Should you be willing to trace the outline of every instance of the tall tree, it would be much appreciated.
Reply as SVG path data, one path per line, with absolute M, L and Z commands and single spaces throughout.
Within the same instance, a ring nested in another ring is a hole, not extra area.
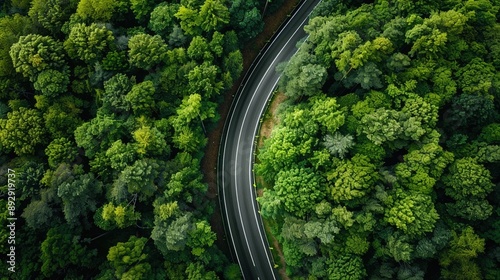
M 75 231 L 64 225 L 60 225 L 52 228 L 47 232 L 46 239 L 41 244 L 41 259 L 43 263 L 41 270 L 45 277 L 49 277 L 57 275 L 63 276 L 63 269 L 71 265 L 79 267 L 81 269 L 85 268 L 88 269 L 91 265 L 91 260 L 96 254 L 96 250 L 90 250 L 81 244 L 80 237 L 81 236 L 75 235 Z
M 144 249 L 147 239 L 145 238 L 138 238 L 135 236 L 130 236 L 127 242 L 119 242 L 114 246 L 110 248 L 108 253 L 107 258 L 114 270 L 115 277 L 122 279 L 141 279 L 147 277 L 152 265 L 144 261 L 149 257 L 145 252 L 144 254 Z
M 77 24 L 72 27 L 67 39 L 64 43 L 64 47 L 70 57 L 76 60 L 82 60 L 88 64 L 92 65 L 94 63 L 100 61 L 111 47 L 114 42 L 114 38 L 112 32 L 103 25 L 92 23 L 91 25 Z
M 28 77 L 31 81 L 35 81 L 39 73 L 45 70 L 51 69 L 60 70 L 65 67 L 66 64 L 62 44 L 51 37 L 34 34 L 30 34 L 25 36 L 21 36 L 18 42 L 13 44 L 10 50 L 10 54 L 14 68 L 17 72 L 21 73 L 24 77 Z
M 128 42 L 129 52 L 129 61 L 131 65 L 140 68 L 147 70 L 151 69 L 163 61 L 165 57 L 167 50 L 167 45 L 162 38 L 158 35 L 152 36 L 148 34 L 140 33 L 131 37 Z
M 278 173 L 274 188 L 277 195 L 281 198 L 286 211 L 299 217 L 304 217 L 313 211 L 315 204 L 325 197 L 321 178 L 316 175 L 311 169 L 299 168 L 294 168 L 290 170 L 284 170 Z
M 21 107 L 18 110 L 7 113 L 7 119 L 0 119 L 0 142 L 5 148 L 13 150 L 16 154 L 21 155 L 33 154 L 37 145 L 45 142 L 46 129 L 43 125 L 43 120 L 39 111 L 38 110 Z

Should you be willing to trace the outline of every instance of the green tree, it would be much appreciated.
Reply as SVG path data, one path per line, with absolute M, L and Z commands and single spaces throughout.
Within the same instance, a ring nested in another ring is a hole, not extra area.
M 41 259 L 43 263 L 41 270 L 44 276 L 49 277 L 54 276 L 54 274 L 64 276 L 63 272 L 71 265 L 75 265 L 87 269 L 91 267 L 91 261 L 96 255 L 96 250 L 89 250 L 79 242 L 80 236 L 74 234 L 76 233 L 68 227 L 63 225 L 62 225 L 51 228 L 47 233 L 46 238 L 41 244 Z
M 63 47 L 61 43 L 48 36 L 44 36 L 36 34 L 30 34 L 25 36 L 21 36 L 18 42 L 13 44 L 9 52 L 16 72 L 21 73 L 24 77 L 28 77 L 31 81 L 35 81 L 39 73 L 45 70 L 52 69 L 60 70 L 66 65 L 65 58 L 63 51 Z
M 277 178 L 274 187 L 277 195 L 281 198 L 286 211 L 299 217 L 303 217 L 313 211 L 315 204 L 324 198 L 324 192 L 321 178 L 315 174 L 311 169 L 301 168 L 292 168 L 294 169 L 281 171 L 277 174 Z
M 45 154 L 48 156 L 48 160 L 49 166 L 53 168 L 57 168 L 61 163 L 72 163 L 75 159 L 78 154 L 78 151 L 74 142 L 66 138 L 62 137 L 63 138 L 58 138 L 51 141 L 45 150 Z
M 35 149 L 37 145 L 45 143 L 46 139 L 45 138 L 46 132 L 40 112 L 38 110 L 21 107 L 18 110 L 7 113 L 7 119 L 0 119 L 0 142 L 5 148 L 13 150 L 17 155 L 26 155 L 35 153 Z
M 362 279 L 367 276 L 361 257 L 354 255 L 342 255 L 340 256 L 330 257 L 327 261 L 328 279 L 336 279 L 357 280 Z
M 167 144 L 166 137 L 158 128 L 144 124 L 132 133 L 135 142 L 135 151 L 139 156 L 150 155 L 157 155 L 161 156 L 169 154 L 170 148 Z
M 121 229 L 134 225 L 135 225 L 142 215 L 134 209 L 133 205 L 123 203 L 116 205 L 110 202 L 101 207 L 95 212 L 94 219 L 95 224 L 100 228 L 106 230 L 111 230 L 117 227 Z
M 268 189 L 264 189 L 262 196 L 257 197 L 257 201 L 259 202 L 260 206 L 260 213 L 264 218 L 269 219 L 277 219 L 282 216 L 284 209 L 282 203 L 282 198 L 279 197 L 274 190 Z
M 148 26 L 152 31 L 161 36 L 165 39 L 173 31 L 176 20 L 175 15 L 179 9 L 179 5 L 174 3 L 162 3 L 155 7 L 150 16 L 150 20 Z
M 428 143 L 417 149 L 412 149 L 404 157 L 404 162 L 400 163 L 395 166 L 395 174 L 400 181 L 400 185 L 408 189 L 427 194 L 431 193 L 435 184 L 441 177 L 445 169 L 453 160 L 453 154 L 449 152 L 444 151 L 443 148 L 436 143 Z
M 216 96 L 220 94 L 223 88 L 223 84 L 220 80 L 217 74 L 220 70 L 217 66 L 212 64 L 208 62 L 203 62 L 202 64 L 197 66 L 188 73 L 188 90 L 191 92 L 200 94 L 204 97 L 209 98 Z
M 51 0 L 47 1 L 35 0 L 37 1 L 32 1 L 30 10 L 29 10 L 28 14 L 34 21 L 38 23 L 53 34 L 61 33 L 61 29 L 64 23 L 69 20 L 70 15 L 74 8 L 72 3 L 68 0 Z
M 376 167 L 366 156 L 360 155 L 356 155 L 350 160 L 344 160 L 335 168 L 327 176 L 329 183 L 329 192 L 334 201 L 339 202 L 362 198 L 373 188 L 373 185 L 377 179 Z
M 212 106 L 205 106 L 209 104 L 203 104 L 203 99 L 201 95 L 195 93 L 183 98 L 182 103 L 176 111 L 177 115 L 176 119 L 172 120 L 172 124 L 175 128 L 187 125 L 191 123 L 196 119 L 200 119 L 200 121 L 215 117 L 215 108 Z
M 88 26 L 84 24 L 77 24 L 72 27 L 67 39 L 64 43 L 64 47 L 69 56 L 73 59 L 78 60 L 82 60 L 88 64 L 92 64 L 101 60 L 113 45 L 114 39 L 112 32 L 103 25 L 93 23 Z
M 399 138 L 402 131 L 401 123 L 399 122 L 400 112 L 393 110 L 388 110 L 384 108 L 378 108 L 377 110 L 363 116 L 361 120 L 360 124 L 358 128 L 358 133 L 361 132 L 365 134 L 367 138 L 377 145 L 383 144 L 384 142 L 393 141 Z
M 323 144 L 328 150 L 331 154 L 342 159 L 344 159 L 345 155 L 348 153 L 349 149 L 353 147 L 354 143 L 353 140 L 354 138 L 350 135 L 343 135 L 338 132 L 336 132 L 332 135 L 328 134 L 323 138 Z
M 466 158 L 458 159 L 450 166 L 449 171 L 450 172 L 443 177 L 443 182 L 446 187 L 445 191 L 447 195 L 456 200 L 468 200 L 472 197 L 481 198 L 485 198 L 493 189 L 494 185 L 491 181 L 490 171 L 480 164 L 473 158 L 468 157 Z
M 175 220 L 168 224 L 164 221 L 155 221 L 155 226 L 152 232 L 151 237 L 154 241 L 156 246 L 164 256 L 174 253 L 171 251 L 180 251 L 184 249 L 188 240 L 189 232 L 192 230 L 193 226 L 191 219 L 193 214 L 189 213 L 186 213 L 175 219 Z
M 185 5 L 181 5 L 178 11 L 175 15 L 175 16 L 180 22 L 180 26 L 185 33 L 192 36 L 201 35 L 202 31 L 200 24 L 200 18 L 197 10 L 193 8 L 184 6 Z
M 27 35 L 34 32 L 34 27 L 30 18 L 21 15 L 17 13 L 15 14 L 1 17 L 0 20 L 0 77 L 11 75 L 15 72 L 13 64 L 12 59 L 9 53 L 11 47 L 14 43 L 18 42 L 20 36 Z
M 251 1 L 237 0 L 232 2 L 229 8 L 230 16 L 230 26 L 236 30 L 239 38 L 243 41 L 247 41 L 252 38 L 253 38 L 263 30 L 263 26 L 262 17 L 258 5 L 258 1 Z
M 477 132 L 484 126 L 494 121 L 498 114 L 495 110 L 494 102 L 488 97 L 472 94 L 462 94 L 453 98 L 452 101 L 451 107 L 448 111 L 448 116 L 445 120 L 446 127 L 451 131 L 458 131 L 470 134 Z
M 189 234 L 189 238 L 187 244 L 188 246 L 192 248 L 192 254 L 199 257 L 200 255 L 204 253 L 205 249 L 212 246 L 216 239 L 216 234 L 212 230 L 210 226 L 207 221 L 199 221 L 194 224 L 193 229 Z
M 112 19 L 115 14 L 119 12 L 123 12 L 127 10 L 128 5 L 127 1 L 117 0 L 119 1 L 111 0 L 80 0 L 77 7 L 76 14 L 80 17 L 87 20 L 95 22 L 108 22 Z
M 120 174 L 113 184 L 113 193 L 119 193 L 118 190 L 125 189 L 131 194 L 140 194 L 139 199 L 141 200 L 145 200 L 153 195 L 158 188 L 155 181 L 158 174 L 159 165 L 154 159 L 142 159 L 137 161 L 132 165 L 125 168 Z M 121 203 L 121 198 L 115 196 L 117 201 Z
M 25 219 L 27 226 L 33 229 L 39 229 L 46 228 L 52 226 L 54 222 L 59 220 L 57 216 L 57 212 L 53 209 L 52 205 L 52 201 L 47 201 L 46 199 L 38 200 L 33 200 L 25 207 L 21 216 Z M 42 192 L 42 198 L 46 193 L 48 192 Z
M 106 55 L 102 61 L 102 68 L 106 71 L 123 72 L 127 71 L 129 69 L 129 65 L 127 56 L 126 51 L 111 51 L 106 54 Z
M 462 218 L 472 221 L 485 220 L 491 216 L 493 212 L 493 207 L 486 199 L 482 199 L 473 197 L 466 200 L 459 200 L 454 203 L 446 203 L 447 210 L 452 216 L 456 216 Z
M 74 130 L 83 122 L 80 115 L 82 113 L 83 101 L 68 95 L 62 97 L 55 100 L 51 106 L 46 108 L 42 103 L 49 100 L 43 96 L 35 96 L 37 103 L 36 107 L 45 111 L 43 115 L 45 126 L 48 131 L 54 139 L 62 137 L 72 138 Z
M 135 16 L 135 18 L 141 21 L 148 15 L 150 14 L 154 7 L 155 1 L 153 0 L 145 0 L 147 1 L 139 0 L 130 0 L 130 7 Z
M 126 94 L 130 92 L 135 82 L 135 78 L 128 78 L 125 74 L 119 73 L 112 77 L 108 80 L 104 82 L 104 92 L 100 95 L 102 103 L 103 103 L 102 107 L 106 110 L 110 110 L 112 112 L 116 112 L 129 111 L 130 105 L 125 99 Z
M 280 80 L 280 86 L 287 96 L 296 99 L 300 98 L 302 96 L 310 96 L 316 94 L 321 88 L 327 77 L 327 71 L 322 65 L 315 63 L 316 60 L 314 56 L 304 51 L 300 51 L 292 57 L 283 70 L 282 76 Z
M 444 251 L 439 260 L 442 267 L 443 267 L 442 274 L 445 279 L 482 279 L 480 268 L 474 260 L 479 254 L 484 252 L 485 248 L 485 240 L 481 238 L 474 232 L 473 228 L 469 226 L 462 230 L 460 234 L 452 231 L 452 238 L 447 249 Z
M 318 238 L 322 244 L 332 244 L 335 238 L 335 235 L 339 233 L 340 229 L 336 221 L 332 220 L 327 220 L 325 221 L 311 221 L 304 224 L 304 233 L 306 237 L 311 239 Z
M 193 152 L 205 146 L 207 142 L 207 138 L 203 136 L 203 131 L 199 127 L 196 129 L 192 129 L 188 127 L 183 127 L 176 130 L 172 138 L 172 143 L 173 141 L 175 147 L 187 152 Z
M 360 45 L 352 52 L 352 56 L 350 60 L 350 65 L 352 69 L 357 69 L 359 68 L 369 61 L 375 62 L 379 62 L 386 57 L 385 56 L 393 51 L 393 46 L 392 42 L 388 39 L 384 37 L 378 37 L 373 40 L 365 42 L 364 44 Z
M 33 85 L 35 89 L 39 91 L 44 95 L 48 97 L 53 98 L 66 92 L 69 84 L 69 77 L 67 73 L 51 69 L 43 71 L 37 76 L 36 80 Z
M 124 99 L 129 105 L 132 109 L 135 115 L 139 116 L 142 115 L 151 115 L 152 111 L 154 111 L 155 105 L 154 95 L 155 93 L 155 89 L 154 85 L 152 81 L 145 81 L 140 83 L 133 85 L 130 91 L 125 95 Z
M 189 57 L 195 60 L 211 62 L 214 58 L 213 54 L 212 54 L 210 46 L 208 42 L 204 37 L 200 36 L 195 36 L 191 41 L 187 50 L 187 53 Z
M 481 133 L 478 138 L 481 141 L 485 142 L 489 144 L 500 144 L 500 123 L 493 123 L 491 124 L 483 127 Z
M 413 251 L 413 246 L 409 242 L 408 235 L 404 235 L 396 233 L 388 237 L 387 243 L 387 247 L 388 253 L 395 261 L 399 262 L 403 261 L 404 262 L 409 262 Z
M 233 280 L 237 280 L 242 278 L 242 276 L 240 268 L 237 264 L 231 264 L 225 268 L 224 273 L 224 279 Z
M 112 143 L 121 138 L 123 133 L 122 129 L 122 122 L 117 120 L 112 117 L 101 114 L 99 114 L 89 122 L 84 123 L 75 129 L 74 134 L 75 140 L 78 146 L 83 148 L 87 157 L 92 158 L 100 151 L 105 151 L 110 147 Z
M 208 271 L 208 273 L 202 263 L 197 262 L 195 263 L 190 263 L 187 267 L 185 271 L 185 276 L 186 276 L 188 280 L 195 280 L 199 279 L 206 280 L 215 280 L 219 279 L 215 273 L 216 272 L 210 271 Z
M 228 9 L 221 0 L 205 0 L 199 11 L 200 25 L 203 30 L 207 32 L 215 31 L 219 30 L 227 24 L 229 23 L 230 14 Z
M 257 172 L 265 178 L 267 182 L 273 182 L 276 175 L 280 170 L 288 169 L 293 165 L 303 160 L 311 151 L 318 140 L 307 133 L 302 129 L 297 128 L 293 129 L 286 126 L 278 126 L 274 128 L 270 139 L 266 140 L 262 149 L 258 156 L 260 163 L 256 166 Z M 308 119 L 301 116 L 298 118 L 303 121 Z
M 208 186 L 203 182 L 203 178 L 197 170 L 199 167 L 199 161 L 193 158 L 186 153 L 182 153 L 177 156 L 182 159 L 173 162 L 178 162 L 177 170 L 172 170 L 171 174 L 169 178 L 167 176 L 168 182 L 166 187 L 165 195 L 171 198 L 177 198 L 182 195 L 183 200 L 187 202 L 193 202 L 193 194 L 206 192 Z
M 144 251 L 147 240 L 146 238 L 139 238 L 135 236 L 130 236 L 127 242 L 119 242 L 114 246 L 110 248 L 108 253 L 107 258 L 114 270 L 114 275 L 119 279 L 142 279 L 148 276 L 148 274 L 151 269 L 151 265 L 146 262 L 148 255 Z
M 78 219 L 82 217 L 87 217 L 87 212 L 91 211 L 92 212 L 96 210 L 97 198 L 101 195 L 102 183 L 95 179 L 94 175 L 91 172 L 77 177 L 75 180 L 69 180 L 58 186 L 58 195 L 61 199 L 63 203 L 63 210 L 66 221 L 71 225 L 78 224 L 79 220 Z
M 490 90 L 493 85 L 493 81 L 496 72 L 495 67 L 489 63 L 485 62 L 480 58 L 474 58 L 465 66 L 460 69 L 457 74 L 459 78 L 456 80 L 459 82 L 458 84 L 464 94 L 475 95 L 488 95 Z
M 234 50 L 236 51 L 231 52 L 226 56 L 223 59 L 223 68 L 222 66 L 223 71 L 229 72 L 231 77 L 232 81 L 236 81 L 240 76 L 242 72 L 243 68 L 243 58 L 242 53 L 238 50 Z
M 420 236 L 433 230 L 436 222 L 440 218 L 435 208 L 431 196 L 413 192 L 411 193 L 404 193 L 397 190 L 394 199 L 394 203 L 386 211 L 384 220 L 401 230 L 406 234 L 410 236 Z
M 335 98 L 330 98 L 322 96 L 315 97 L 310 98 L 311 110 L 311 116 L 320 126 L 325 128 L 323 132 L 333 133 L 344 124 L 345 118 L 343 112 L 339 110 L 339 106 Z
M 129 52 L 129 61 L 131 65 L 142 69 L 149 70 L 157 65 L 164 60 L 167 50 L 167 45 L 162 38 L 158 35 L 152 36 L 148 34 L 140 33 L 131 37 L 128 42 Z
M 109 158 L 111 168 L 119 171 L 123 170 L 126 166 L 131 165 L 136 159 L 138 155 L 134 146 L 130 143 L 123 143 L 121 139 L 116 140 L 106 152 L 105 154 L 107 158 Z

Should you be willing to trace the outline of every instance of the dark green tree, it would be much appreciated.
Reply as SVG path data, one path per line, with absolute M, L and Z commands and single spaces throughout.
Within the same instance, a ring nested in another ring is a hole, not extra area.
M 42 26 L 53 34 L 57 34 L 61 32 L 61 29 L 64 23 L 69 20 L 70 15 L 74 10 L 74 4 L 68 0 L 51 0 L 47 1 L 35 0 L 37 1 L 32 1 L 30 11 L 29 9 L 28 15 L 36 22 Z
M 41 244 L 41 259 L 43 263 L 41 270 L 44 276 L 49 277 L 57 275 L 62 276 L 64 271 L 71 266 L 76 266 L 82 268 L 90 268 L 92 262 L 91 261 L 96 254 L 96 250 L 90 250 L 81 244 L 80 237 L 75 231 L 64 225 L 61 225 L 51 228 L 48 232 L 45 240 Z

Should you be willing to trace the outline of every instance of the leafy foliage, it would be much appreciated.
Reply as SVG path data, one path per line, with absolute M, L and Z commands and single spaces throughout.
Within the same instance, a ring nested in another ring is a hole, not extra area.
M 493 279 L 499 274 L 492 268 L 498 266 L 498 234 L 493 233 L 498 227 L 498 192 L 500 151 L 498 137 L 499 102 L 498 69 L 498 15 L 499 5 L 493 1 L 454 1 L 448 2 L 410 1 L 377 1 L 373 2 L 324 0 L 315 8 L 305 30 L 308 35 L 295 55 L 278 69 L 282 74 L 278 88 L 289 98 L 276 111 L 278 121 L 259 151 L 256 172 L 265 181 L 263 194 L 258 200 L 262 214 L 282 247 L 287 275 L 294 279 L 415 279 L 434 277 L 448 279 Z M 289 192 L 283 191 L 283 173 L 302 186 L 294 191 L 299 193 L 306 189 L 307 195 L 298 195 L 291 207 Z M 319 179 L 319 188 L 315 180 L 305 187 L 299 182 L 312 176 Z M 309 197 L 318 189 L 327 191 L 323 197 Z
M 200 169 L 207 137 L 219 118 L 217 106 L 243 70 L 243 56 L 239 48 L 249 37 L 238 37 L 229 23 L 237 17 L 232 13 L 241 13 L 256 26 L 264 26 L 260 14 L 261 3 L 257 2 L 231 9 L 232 3 L 218 0 L 186 0 L 162 3 L 156 0 L 56 0 L 40 1 L 14 0 L 0 3 L 0 152 L 1 170 L 14 170 L 16 174 L 16 216 L 20 226 L 15 230 L 20 241 L 16 246 L 16 273 L 6 277 L 17 279 L 41 278 L 94 279 L 218 279 L 225 271 L 234 279 L 242 276 L 217 246 L 214 224 L 209 222 L 214 208 L 213 201 L 207 197 L 208 186 Z M 4 196 L 8 190 L 6 180 L 0 180 L 0 193 Z M 0 241 L 8 237 L 8 228 L 0 229 Z M 254 36 L 261 31 L 250 27 L 249 34 Z M 101 265 L 90 268 L 89 259 Z M 0 220 L 5 221 L 8 216 L 1 212 Z M 8 263 L 1 263 L 1 268 L 7 270 Z
M 24 77 L 28 77 L 33 82 L 42 71 L 50 69 L 55 69 L 57 70 L 62 69 L 65 64 L 65 57 L 63 51 L 62 44 L 51 37 L 34 34 L 30 34 L 25 36 L 21 36 L 18 42 L 13 44 L 10 50 L 10 54 L 14 68 L 15 68 L 16 72 L 21 73 Z

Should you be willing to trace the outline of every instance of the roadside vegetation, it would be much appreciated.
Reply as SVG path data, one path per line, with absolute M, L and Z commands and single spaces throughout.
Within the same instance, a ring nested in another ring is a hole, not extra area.
M 296 279 L 498 279 L 500 263 L 500 33 L 499 15 L 500 2 L 484 0 L 426 1 L 349 1 L 323 0 L 316 9 L 306 29 L 309 36 L 295 56 L 281 67 L 280 89 L 288 97 L 277 109 L 279 121 L 259 151 L 256 172 L 265 180 L 263 195 L 258 198 L 262 215 L 269 223 L 282 248 L 288 277 Z
M 140 0 L 32 0 L 13 0 L 0 3 L 0 193 L 0 224 L 6 225 L 10 215 L 7 210 L 8 170 L 15 170 L 16 273 L 8 273 L 9 263 L 0 263 L 1 279 L 241 279 L 240 270 L 214 244 L 216 237 L 209 222 L 215 206 L 206 196 L 207 188 L 200 166 L 208 134 L 214 127 L 219 118 L 217 109 L 223 97 L 240 75 L 243 67 L 241 48 L 263 30 L 262 14 L 266 1 L 183 0 L 179 1 Z M 9 253 L 9 228 L 2 226 L 0 230 L 0 255 Z M 274 12 L 283 1 L 273 1 L 267 5 L 266 12 Z

